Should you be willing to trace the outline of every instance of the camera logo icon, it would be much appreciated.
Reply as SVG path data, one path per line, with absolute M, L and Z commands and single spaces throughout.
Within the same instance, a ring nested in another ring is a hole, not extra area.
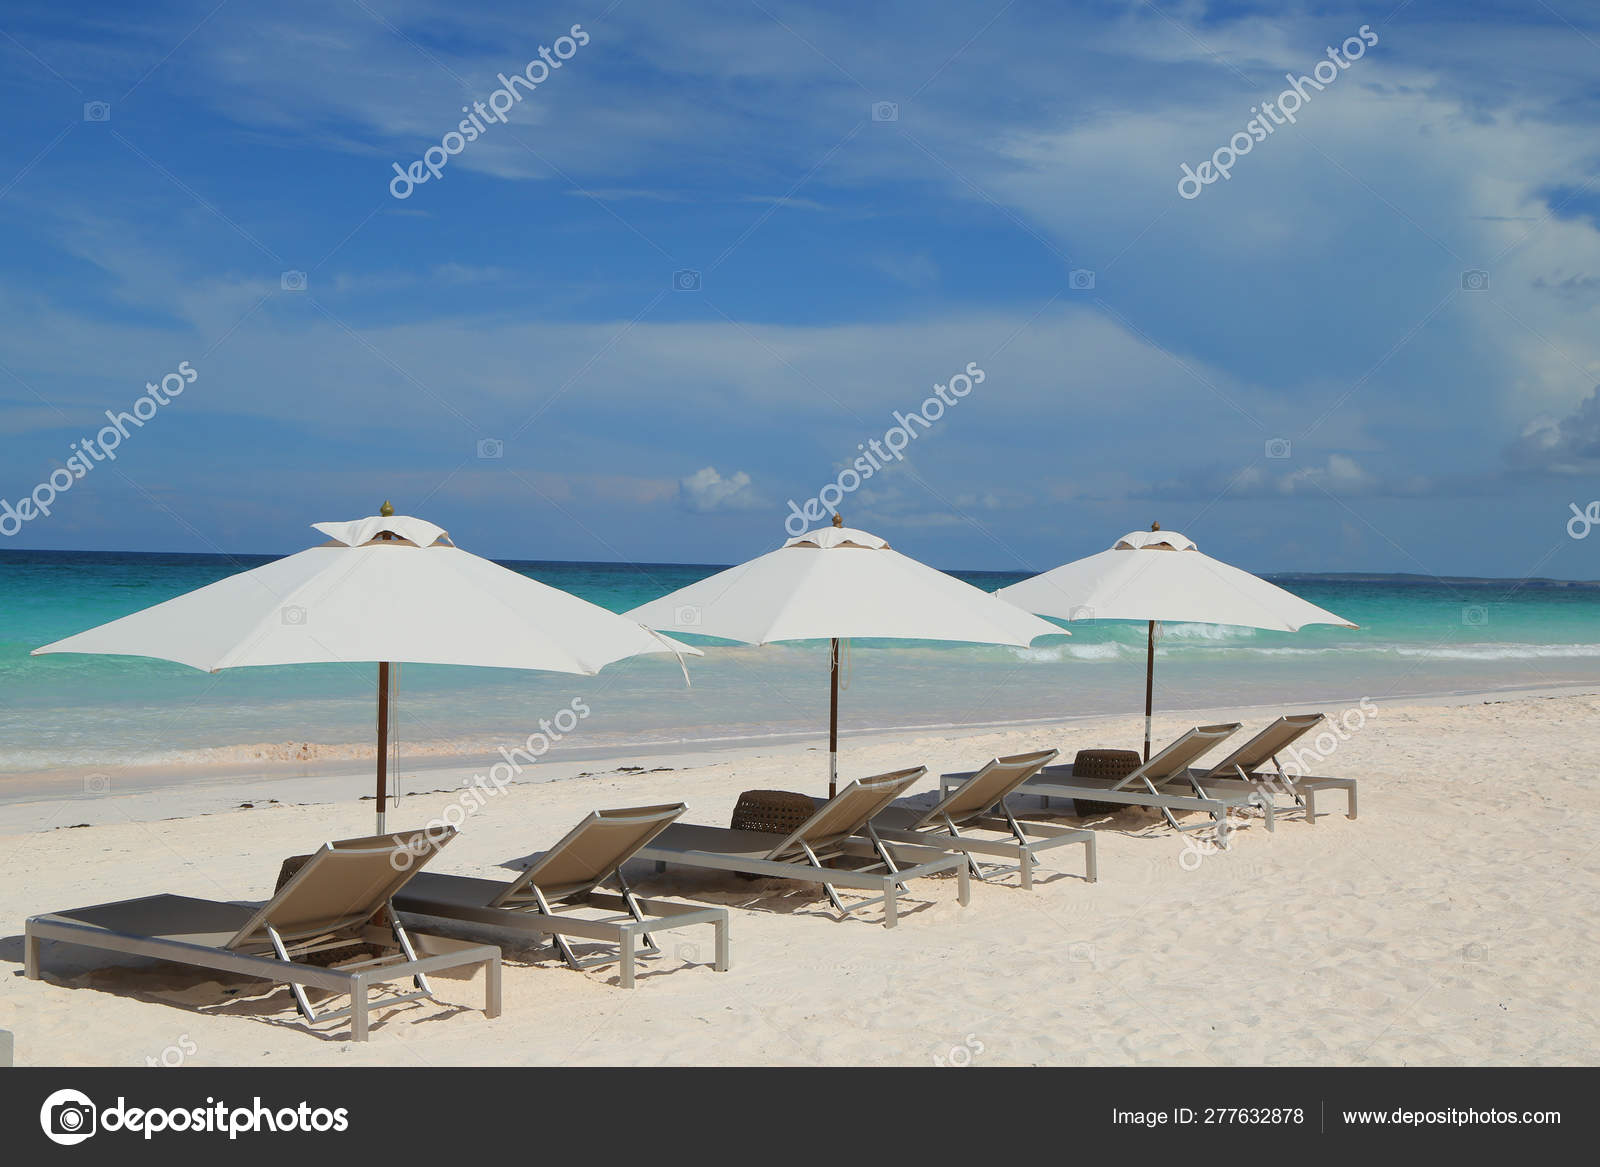
M 1284 460 L 1291 457 L 1292 449 L 1292 444 L 1290 440 L 1285 438 L 1273 438 L 1265 441 L 1265 457 L 1269 459 Z
M 1095 619 L 1095 608 L 1085 605 L 1077 605 L 1070 609 L 1067 618 L 1069 622 L 1074 622 Z
M 108 122 L 111 117 L 111 107 L 109 103 L 100 101 L 85 102 L 83 109 L 83 121 L 88 122 Z
M 871 110 L 871 117 L 874 122 L 895 122 L 899 121 L 900 108 L 898 103 L 883 101 L 872 103 Z
M 672 282 L 672 290 L 681 292 L 696 291 L 701 290 L 701 272 L 691 269 L 682 269 L 673 273 Z
M 487 438 L 478 440 L 477 447 L 477 459 L 482 460 L 501 460 L 504 455 L 504 441 L 500 439 Z
M 1461 278 L 1461 286 L 1463 290 L 1477 291 L 1489 289 L 1489 272 L 1479 269 L 1470 269 L 1463 272 Z
M 110 787 L 110 780 L 108 775 L 100 773 L 85 775 L 83 782 L 84 794 L 89 795 L 101 795 L 109 793 Z
M 1463 625 L 1470 627 L 1480 627 L 1486 625 L 1489 620 L 1489 614 L 1487 608 L 1483 606 L 1468 606 L 1463 608 L 1461 617 Z
M 305 292 L 307 288 L 307 276 L 304 271 L 294 270 L 289 270 L 282 273 L 280 282 L 281 290 L 288 292 Z
M 41 1107 L 40 1122 L 45 1135 L 53 1142 L 60 1145 L 76 1145 L 95 1135 L 97 1128 L 97 1107 L 87 1096 L 77 1090 L 61 1089 L 48 1096 Z
M 285 626 L 303 626 L 307 623 L 308 613 L 304 607 L 297 605 L 287 605 L 280 610 L 281 620 Z
M 1096 286 L 1096 272 L 1088 269 L 1074 269 L 1069 272 L 1069 288 L 1075 291 L 1094 290 Z
M 701 625 L 701 610 L 695 605 L 679 605 L 674 612 L 674 623 L 676 627 L 695 627 Z

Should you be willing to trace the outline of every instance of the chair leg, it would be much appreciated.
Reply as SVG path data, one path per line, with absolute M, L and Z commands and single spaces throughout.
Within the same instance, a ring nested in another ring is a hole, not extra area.
M 502 970 L 500 957 L 497 955 L 485 963 L 485 1017 L 491 1019 L 500 1017 L 502 1009 Z
M 368 1040 L 369 1032 L 368 1001 L 368 987 L 364 978 L 357 978 L 352 985 L 351 996 L 352 1039 L 356 1042 L 364 1042 Z
M 1085 857 L 1087 881 L 1093 883 L 1098 881 L 1097 852 L 1097 838 L 1091 834 L 1083 841 L 1086 849 Z
M 887 877 L 884 881 L 884 893 L 885 927 L 891 929 L 897 925 L 897 901 L 898 887 L 896 881 Z M 966 877 L 965 869 L 961 867 L 962 877 Z
M 625 930 L 621 936 L 620 969 L 620 984 L 623 989 L 632 989 L 635 985 L 635 937 L 632 930 Z
M 841 918 L 847 918 L 849 914 L 849 910 L 845 906 L 831 883 L 824 882 L 823 886 L 828 897 L 836 910 L 841 914 Z
M 418 957 L 408 934 L 400 922 L 391 905 L 388 910 L 388 915 L 393 933 L 399 945 L 409 960 L 415 961 Z M 424 975 L 419 974 L 413 978 L 414 987 L 420 991 L 432 995 L 431 986 Z
M 728 918 L 724 917 L 714 922 L 716 952 L 715 969 L 723 972 L 728 971 L 731 966 L 730 954 L 729 927 Z
M 968 905 L 970 901 L 971 882 L 968 870 L 964 867 L 957 867 L 958 887 L 958 903 L 962 906 Z
M 302 984 L 290 982 L 289 987 L 299 1010 L 308 1022 L 316 1024 L 319 1019 Z M 293 963 L 284 942 L 277 930 L 269 925 L 265 927 L 270 941 L 278 958 L 286 963 Z M 361 981 L 361 1001 L 362 1005 L 361 1022 L 363 1033 L 365 1028 L 365 982 Z M 355 993 L 352 993 L 352 1008 L 354 1008 Z M 354 1040 L 365 1040 L 364 1035 Z
M 578 970 L 582 970 L 582 965 L 570 945 L 560 933 L 553 933 L 553 946 L 571 968 Z
M 1019 868 L 1022 890 L 1031 890 L 1033 885 L 1033 861 L 1031 853 L 1026 846 L 1021 846 L 1019 852 Z
M 35 980 L 40 979 L 40 939 L 30 931 L 25 934 L 24 957 L 24 971 L 26 979 Z
M 1304 792 L 1306 811 L 1306 820 L 1308 824 L 1314 825 L 1316 820 L 1315 803 L 1315 790 L 1311 788 L 1307 788 Z
M 1357 817 L 1357 791 L 1355 785 L 1353 784 L 1346 788 L 1347 798 L 1347 818 L 1354 821 Z
M 615 875 L 621 894 L 630 913 L 637 922 L 646 923 L 646 918 L 622 872 L 618 870 Z M 645 955 L 658 955 L 660 950 L 650 933 L 644 932 L 642 936 L 644 946 L 641 952 Z

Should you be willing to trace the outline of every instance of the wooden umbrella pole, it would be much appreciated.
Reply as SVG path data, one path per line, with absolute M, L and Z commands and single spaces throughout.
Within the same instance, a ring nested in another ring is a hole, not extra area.
M 830 763 L 829 798 L 834 797 L 837 793 L 838 711 L 839 683 L 839 639 L 834 637 L 831 641 L 830 695 L 830 728 L 829 741 Z
M 1145 710 L 1143 758 L 1146 762 L 1150 759 L 1153 703 L 1153 677 L 1156 621 L 1152 620 L 1148 624 L 1147 659 L 1147 673 L 1145 695 Z
M 390 663 L 381 661 L 378 665 L 377 750 L 376 786 L 377 810 L 377 833 L 382 834 L 386 832 L 388 738 L 389 734 L 389 681 Z

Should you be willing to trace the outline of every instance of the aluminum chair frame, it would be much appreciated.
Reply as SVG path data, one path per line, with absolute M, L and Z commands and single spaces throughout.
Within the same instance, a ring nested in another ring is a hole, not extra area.
M 370 1010 L 432 997 L 426 973 L 482 965 L 485 970 L 485 1015 L 492 1019 L 501 1013 L 501 953 L 497 947 L 407 931 L 395 913 L 388 887 L 373 909 L 327 921 L 329 926 L 295 939 L 286 938 L 270 920 L 276 907 L 324 876 L 317 862 L 341 847 L 377 842 L 366 839 L 326 844 L 270 899 L 257 908 L 172 895 L 156 895 L 29 917 L 25 924 L 24 972 L 27 979 L 42 979 L 41 942 L 46 940 L 242 975 L 289 986 L 299 1012 L 312 1027 L 349 1017 L 353 1041 L 368 1041 Z M 181 912 L 229 912 L 235 908 L 242 923 L 229 941 L 219 945 L 177 940 L 89 922 L 85 917 L 95 913 L 112 917 L 164 913 L 176 921 Z M 300 963 L 299 957 L 363 942 L 395 950 L 384 956 L 328 967 Z M 317 1012 L 305 989 L 314 988 L 350 997 L 349 1007 Z M 369 994 L 375 986 L 410 977 L 415 992 L 392 994 L 374 1002 Z M 412 872 L 454 835 L 453 831 L 430 838 L 422 851 L 413 850 Z M 395 847 L 372 849 L 393 854 L 402 836 L 394 835 Z M 379 918 L 387 920 L 387 929 L 374 924 Z M 403 884 L 409 873 L 395 876 Z
M 691 827 L 697 834 L 711 833 L 734 844 L 742 837 L 761 840 L 761 846 L 779 838 L 763 858 L 653 842 L 639 850 L 638 858 L 655 862 L 657 873 L 672 865 L 728 871 L 757 876 L 820 883 L 841 921 L 864 909 L 882 905 L 885 928 L 897 927 L 900 895 L 909 894 L 908 881 L 948 872 L 957 875 L 959 904 L 970 903 L 970 879 L 966 857 L 915 844 L 890 845 L 869 827 L 870 818 L 926 773 L 925 766 L 851 782 L 787 837 L 716 827 Z M 807 834 L 827 822 L 847 800 L 867 803 L 865 811 L 829 831 L 816 847 Z M 840 887 L 878 893 L 875 897 L 846 905 L 837 892 Z M 829 860 L 868 859 L 866 868 L 831 866 Z M 670 840 L 671 828 L 661 835 Z
M 1275 807 L 1257 792 L 1209 790 L 1183 766 L 1169 773 L 1161 769 L 1175 756 L 1190 753 L 1190 761 L 1238 731 L 1238 722 L 1192 728 L 1125 777 L 1117 781 L 1098 784 L 1073 776 L 1072 766 L 1048 767 L 1019 787 L 1016 793 L 1042 796 L 1046 809 L 1051 798 L 1079 799 L 1155 807 L 1174 830 L 1182 834 L 1214 828 L 1218 845 L 1226 847 L 1231 829 L 1227 815 L 1232 809 L 1260 808 L 1264 811 L 1267 830 L 1275 831 Z M 941 794 L 954 788 L 972 776 L 970 772 L 941 775 Z M 1209 816 L 1209 820 L 1186 826 L 1178 821 L 1173 811 L 1197 811 Z M 1163 791 L 1159 785 L 1175 779 L 1187 780 L 1193 793 L 1186 795 Z M 1160 783 L 1151 777 L 1159 772 Z M 1137 783 L 1141 788 L 1129 789 Z
M 1315 810 L 1317 792 L 1323 790 L 1342 790 L 1346 799 L 1346 817 L 1354 821 L 1358 816 L 1357 779 L 1323 776 L 1287 775 L 1278 755 L 1326 719 L 1323 713 L 1280 717 L 1210 770 L 1198 775 L 1200 781 L 1208 781 L 1221 790 L 1258 792 L 1264 805 L 1281 794 L 1292 798 L 1292 805 L 1286 806 L 1271 802 L 1277 813 L 1299 810 L 1308 825 L 1314 825 L 1319 813 Z M 1261 740 L 1279 736 L 1280 727 L 1292 728 L 1293 732 L 1278 742 L 1266 760 L 1249 764 L 1255 747 Z M 1271 772 L 1262 772 L 1268 760 L 1271 765 Z
M 1059 846 L 1083 845 L 1087 881 L 1097 882 L 1097 844 L 1094 832 L 1048 824 L 1019 822 L 1006 804 L 1007 797 L 1059 755 L 1056 749 L 1028 753 L 995 758 L 965 781 L 952 787 L 918 817 L 915 811 L 891 807 L 880 812 L 870 824 L 877 837 L 892 842 L 918 844 L 964 855 L 972 875 L 984 881 L 1017 872 L 1022 890 L 1032 890 L 1038 852 Z M 997 798 L 987 806 L 956 806 L 975 789 L 984 802 L 990 792 L 971 784 L 980 782 L 992 784 Z M 962 827 L 1010 836 L 1010 840 L 978 837 L 963 833 Z M 1013 860 L 1008 863 L 981 864 L 977 856 Z M 901 825 L 892 825 L 884 820 L 899 819 Z M 1001 770 L 1012 770 L 1010 777 L 999 774 Z
M 552 938 L 552 947 L 573 970 L 584 970 L 617 963 L 621 988 L 635 988 L 637 958 L 661 953 L 650 933 L 706 924 L 713 926 L 715 937 L 714 969 L 725 972 L 730 968 L 729 913 L 721 907 L 696 907 L 671 901 L 636 896 L 623 873 L 622 866 L 638 853 L 638 839 L 630 839 L 602 860 L 590 860 L 593 871 L 585 878 L 553 895 L 538 880 L 541 869 L 564 860 L 566 851 L 583 847 L 585 831 L 596 828 L 635 828 L 646 843 L 685 812 L 683 804 L 668 805 L 592 812 L 518 877 L 501 886 L 498 894 L 480 906 L 441 896 L 438 891 L 456 876 L 424 874 L 396 896 L 396 908 L 406 915 L 466 922 Z M 567 940 L 567 935 L 614 944 L 618 952 L 580 958 Z M 571 914 L 587 907 L 615 914 L 601 920 Z M 603 883 L 614 880 L 619 892 L 602 891 Z

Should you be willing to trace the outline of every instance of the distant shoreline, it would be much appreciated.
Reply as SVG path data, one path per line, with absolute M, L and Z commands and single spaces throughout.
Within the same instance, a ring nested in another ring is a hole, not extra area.
M 1521 587 L 1600 589 L 1600 580 L 1567 580 L 1548 577 L 1438 576 L 1419 573 L 1264 571 L 1254 573 L 1274 582 L 1370 583 L 1469 586 L 1514 585 Z M 12 557 L 137 557 L 169 561 L 208 562 L 235 565 L 240 571 L 278 559 L 295 552 L 194 552 L 0 547 L 0 562 Z M 708 575 L 735 565 L 686 562 L 610 560 L 560 560 L 487 557 L 492 561 L 511 568 L 606 568 L 633 567 L 643 569 L 704 570 Z M 1037 573 L 1029 569 L 939 567 L 946 572 L 975 577 L 1024 577 Z

